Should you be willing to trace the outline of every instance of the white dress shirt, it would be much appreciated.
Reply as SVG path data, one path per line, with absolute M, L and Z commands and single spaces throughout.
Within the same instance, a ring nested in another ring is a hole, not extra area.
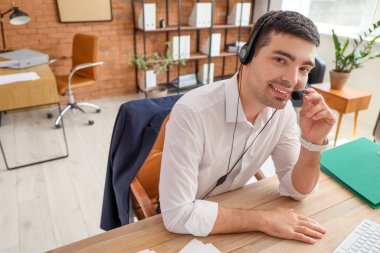
M 159 190 L 161 210 L 165 227 L 171 232 L 206 236 L 211 232 L 217 216 L 218 203 L 201 199 L 215 186 L 218 179 L 227 173 L 227 166 L 231 150 L 234 127 L 238 108 L 238 114 L 232 154 L 230 165 L 230 169 L 268 121 L 274 112 L 274 108 L 267 108 L 260 112 L 253 125 L 247 121 L 240 102 L 237 107 L 238 99 L 237 74 L 230 79 L 221 81 L 192 90 L 183 96 L 174 106 L 167 124 L 161 168 Z M 306 196 L 296 191 L 291 182 L 291 173 L 300 153 L 299 132 L 295 111 L 289 101 L 284 109 L 277 111 L 271 120 L 227 178 L 225 182 L 213 190 L 209 196 L 215 195 L 242 187 L 258 170 L 270 155 L 272 156 L 279 182 L 279 191 L 281 195 L 289 196 L 296 199 L 301 199 Z

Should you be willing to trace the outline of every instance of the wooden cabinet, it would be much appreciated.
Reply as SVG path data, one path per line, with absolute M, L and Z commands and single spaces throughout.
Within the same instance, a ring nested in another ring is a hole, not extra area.
M 368 109 L 369 103 L 371 98 L 371 94 L 366 93 L 359 90 L 348 87 L 344 87 L 342 90 L 337 90 L 331 89 L 329 83 L 324 83 L 320 84 L 314 84 L 310 86 L 323 96 L 328 106 L 332 109 L 338 111 L 339 115 L 337 124 L 337 128 L 334 141 L 334 145 L 335 147 L 338 136 L 341 122 L 343 114 L 351 113 L 355 113 L 353 131 L 353 138 L 357 138 L 356 137 L 358 114 L 360 110 L 364 110 Z

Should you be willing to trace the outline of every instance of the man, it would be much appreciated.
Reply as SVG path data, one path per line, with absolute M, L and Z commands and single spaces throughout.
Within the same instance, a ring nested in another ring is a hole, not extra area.
M 320 95 L 310 88 L 304 91 L 304 104 L 300 114 L 300 133 L 297 123 L 296 115 L 289 100 L 292 92 L 301 89 L 306 85 L 308 74 L 313 67 L 316 54 L 316 48 L 319 44 L 319 34 L 313 22 L 299 13 L 286 11 L 277 11 L 264 14 L 256 23 L 247 46 L 242 49 L 240 71 L 234 77 L 193 90 L 182 97 L 173 108 L 166 130 L 159 189 L 162 215 L 165 226 L 171 232 L 205 236 L 213 234 L 258 231 L 281 238 L 298 240 L 308 243 L 315 243 L 315 238 L 321 238 L 326 231 L 318 223 L 305 216 L 295 213 L 292 209 L 278 208 L 270 210 L 244 210 L 219 207 L 217 203 L 205 200 L 203 198 L 242 187 L 270 155 L 272 157 L 280 183 L 279 194 L 299 200 L 304 198 L 316 188 L 319 175 L 320 152 L 326 143 L 326 137 L 335 122 L 334 116 Z M 252 59 L 246 58 L 247 49 L 252 51 Z

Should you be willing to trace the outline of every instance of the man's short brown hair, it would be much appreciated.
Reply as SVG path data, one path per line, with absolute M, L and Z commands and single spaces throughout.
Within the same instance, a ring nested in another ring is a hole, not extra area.
M 255 42 L 254 49 L 255 55 L 263 47 L 269 44 L 270 40 L 269 34 L 273 32 L 275 34 L 286 34 L 294 36 L 305 40 L 314 43 L 318 47 L 320 43 L 320 36 L 316 26 L 310 19 L 301 14 L 297 12 L 291 11 L 272 11 L 267 13 L 266 13 L 259 18 L 252 29 L 251 35 L 258 29 L 259 29 L 265 21 L 265 23 L 258 35 Z

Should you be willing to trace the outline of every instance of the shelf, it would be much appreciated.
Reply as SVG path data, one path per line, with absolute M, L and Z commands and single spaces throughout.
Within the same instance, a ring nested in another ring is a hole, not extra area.
M 232 78 L 234 75 L 226 75 L 223 77 L 224 76 L 220 76 L 214 77 L 214 82 L 220 81 L 223 80 Z
M 145 30 L 141 28 L 137 28 L 137 31 L 149 33 L 166 32 L 176 32 L 180 29 L 182 31 L 186 31 L 203 30 L 210 29 L 210 27 L 200 27 L 200 28 L 189 26 L 180 26 L 178 29 L 178 26 L 167 26 L 169 27 L 161 28 L 157 28 L 154 30 Z M 249 28 L 250 28 L 254 25 L 252 24 L 251 24 L 247 26 L 239 26 L 224 24 L 220 25 L 215 25 L 214 24 L 213 29 L 233 29 L 244 28 L 242 29 Z
M 224 25 L 214 25 L 213 28 L 216 29 L 231 29 L 246 28 L 252 28 L 253 26 L 253 24 L 249 24 L 248 26 L 238 26 L 226 24 L 222 24 Z
M 189 86 L 188 87 L 178 88 L 172 83 L 170 83 L 166 84 L 169 93 L 174 92 L 185 92 L 193 89 L 196 88 L 203 86 L 203 84 L 199 82 L 195 85 Z
M 201 53 L 197 52 L 199 53 L 192 53 L 188 59 L 184 59 L 182 60 L 188 61 L 204 59 L 207 59 L 208 57 L 208 55 Z M 211 58 L 226 57 L 231 56 L 235 56 L 238 54 L 235 52 L 228 52 L 222 51 L 221 50 L 220 55 L 215 56 L 211 56 Z M 161 62 L 161 60 L 156 60 L 154 61 L 150 61 L 147 63 L 151 64 L 155 64 Z M 176 61 L 178 60 L 173 60 Z
M 222 51 L 221 50 L 220 55 L 216 56 L 211 56 L 214 57 L 224 57 L 233 56 L 237 56 L 237 52 L 230 52 Z
M 170 41 L 173 43 L 172 35 L 190 35 L 191 39 L 189 44 L 191 51 L 188 59 L 176 59 L 175 61 L 186 61 L 186 67 L 180 64 L 176 66 L 159 79 L 163 83 L 157 84 L 168 87 L 169 93 L 184 93 L 193 89 L 204 85 L 200 83 L 195 85 L 183 88 L 174 87 L 172 78 L 176 79 L 184 73 L 195 72 L 199 72 L 200 68 L 203 68 L 202 64 L 214 62 L 215 66 L 215 72 L 225 75 L 225 68 L 237 71 L 239 58 L 239 52 L 229 52 L 226 50 L 234 48 L 228 46 L 228 42 L 237 40 L 240 41 L 246 38 L 254 24 L 252 21 L 251 16 L 253 17 L 253 4 L 251 4 L 250 13 L 250 19 L 251 23 L 246 25 L 237 25 L 227 24 L 228 15 L 231 11 L 232 6 L 226 5 L 217 7 L 216 1 L 212 1 L 212 9 L 214 12 L 211 17 L 211 27 L 195 27 L 187 24 L 187 18 L 183 16 L 182 10 L 180 7 L 182 1 L 178 1 L 178 8 L 170 8 L 168 2 L 160 4 L 161 1 L 156 1 L 156 8 L 161 7 L 165 7 L 165 13 L 160 11 L 159 15 L 166 21 L 167 26 L 161 29 L 157 23 L 154 30 L 146 30 L 138 25 L 136 17 L 137 11 L 143 9 L 142 5 L 135 6 L 135 0 L 131 0 L 133 18 L 134 50 L 134 55 L 139 55 L 138 49 L 143 49 L 142 55 L 150 55 L 153 49 L 159 46 L 153 37 L 160 36 L 160 39 L 166 37 L 166 41 Z M 210 38 L 214 32 L 220 34 L 224 37 L 220 39 L 220 53 L 216 56 L 212 56 L 201 52 L 202 47 L 205 40 L 205 36 Z M 183 18 L 178 24 L 168 22 L 173 15 Z M 135 65 L 136 79 L 136 85 L 140 88 L 138 70 Z M 215 81 L 232 77 L 229 75 L 219 76 L 214 78 Z M 149 62 L 151 66 L 163 62 L 163 60 L 153 60 Z M 153 1 L 141 1 L 141 4 Z M 230 62 L 234 62 L 234 66 L 230 66 Z M 141 40 L 143 47 L 139 44 Z M 187 5 L 193 5 L 189 2 Z M 149 46 L 146 45 L 148 40 Z M 244 37 L 240 37 L 243 33 Z M 153 43 L 154 47 L 150 47 Z
M 191 54 L 189 59 L 185 59 L 186 61 L 191 60 L 207 59 L 208 57 L 208 55 L 201 53 L 197 52 L 199 53 L 193 53 Z M 231 56 L 235 56 L 238 54 L 235 52 L 229 52 L 221 51 L 219 55 L 215 56 L 211 56 L 211 58 L 226 57 Z

